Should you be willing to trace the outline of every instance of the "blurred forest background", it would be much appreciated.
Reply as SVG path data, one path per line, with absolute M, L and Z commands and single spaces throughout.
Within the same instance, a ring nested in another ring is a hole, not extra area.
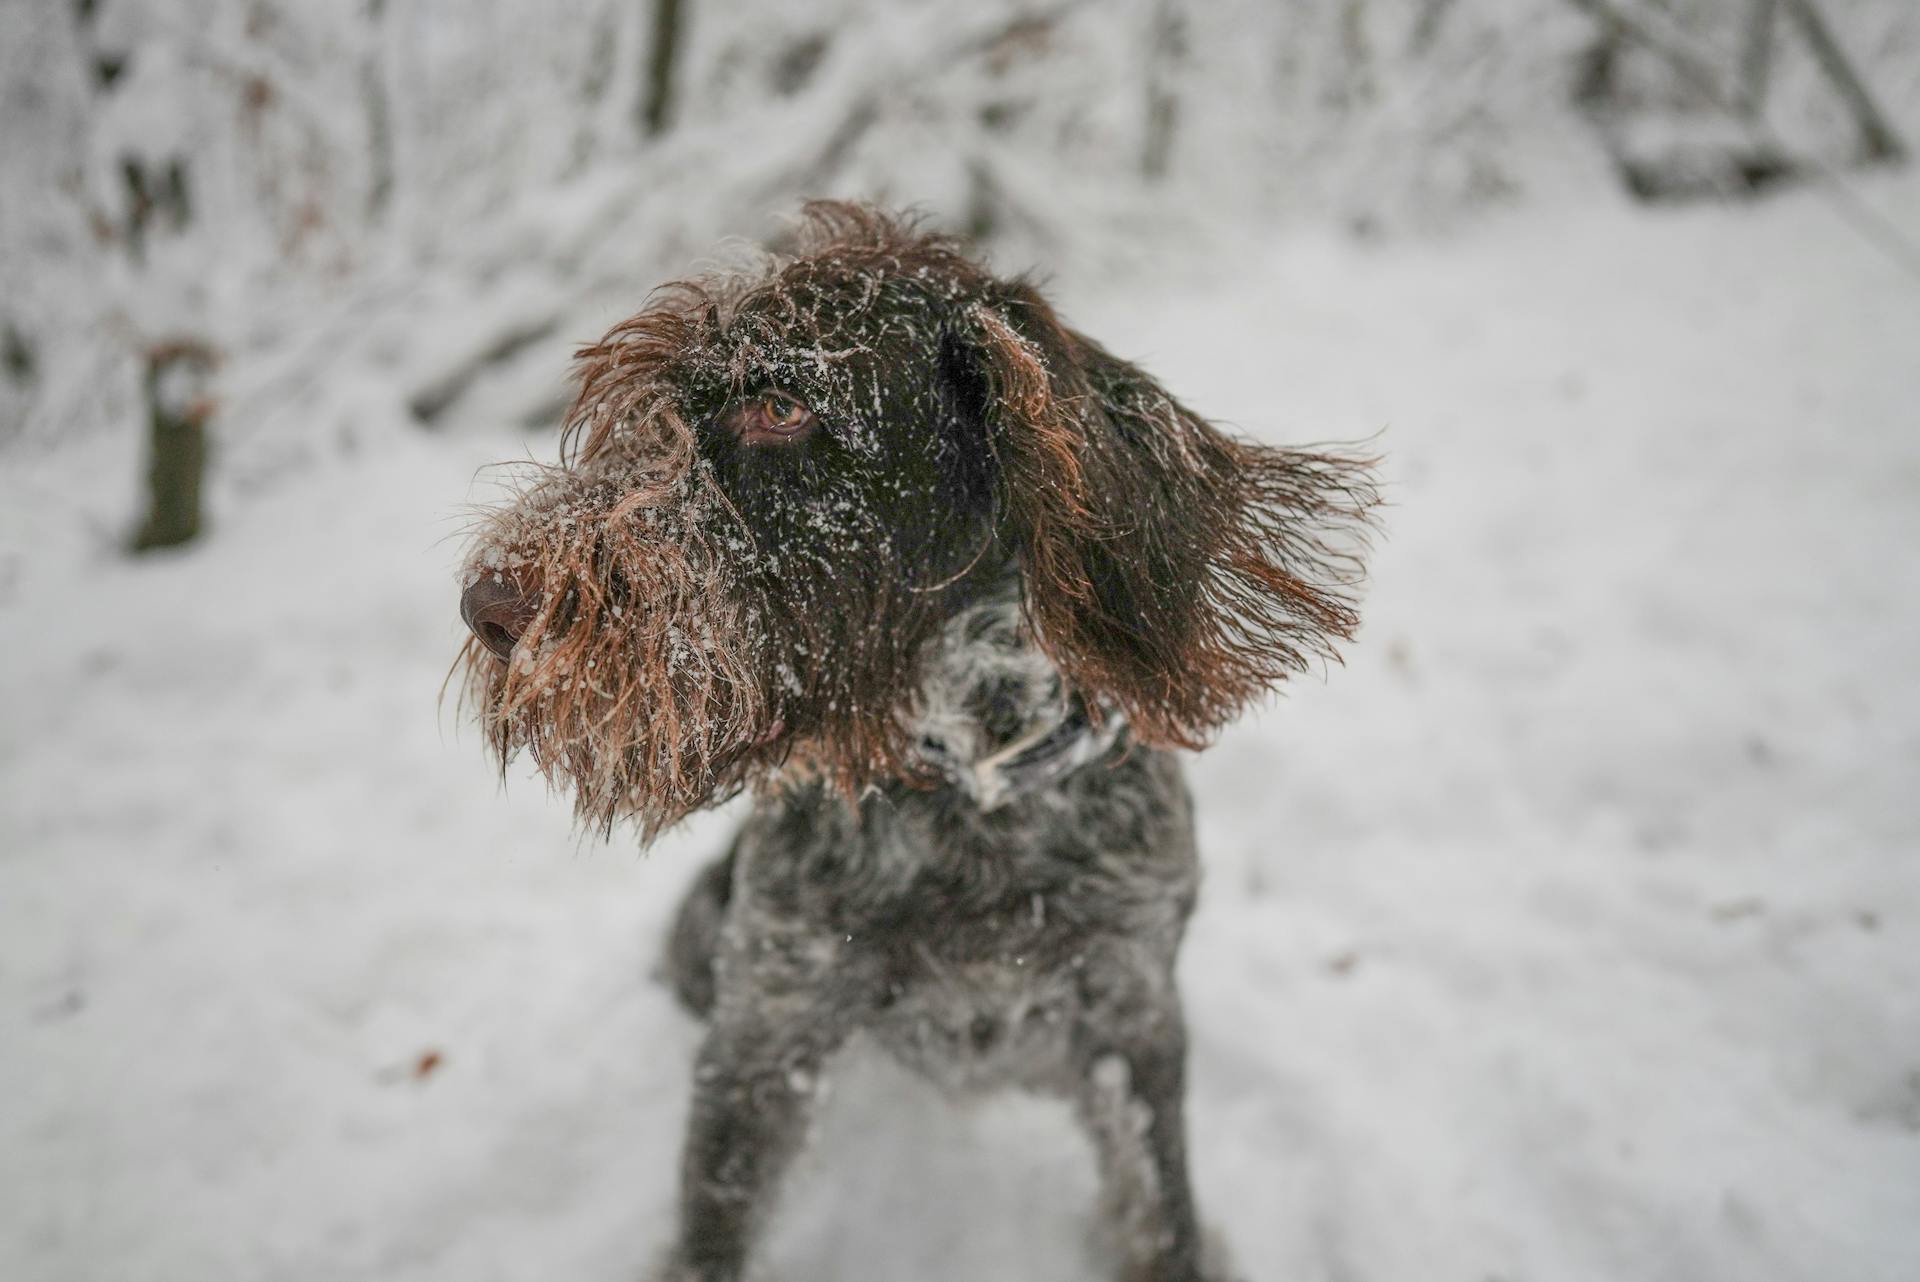
M 1333 220 L 1361 237 L 1446 225 L 1535 196 L 1729 198 L 1904 155 L 1900 127 L 1920 106 L 1920 6 L 1897 0 L 1031 0 L 757 3 L 746 0 L 372 0 L 335 4 L 236 0 L 22 0 L 0 9 L 0 342 L 0 438 L 66 439 L 218 407 L 224 466 L 243 482 L 394 404 L 431 426 L 484 383 L 490 416 L 550 424 L 564 402 L 565 354 L 606 316 L 728 235 L 764 235 L 805 195 L 851 195 L 912 204 L 1018 263 L 1220 262 L 1272 227 Z M 317 351 L 370 377 L 308 386 Z

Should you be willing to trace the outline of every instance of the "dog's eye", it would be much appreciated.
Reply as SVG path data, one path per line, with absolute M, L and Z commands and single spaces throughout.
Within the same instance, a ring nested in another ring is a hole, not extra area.
M 719 426 L 743 445 L 754 446 L 797 443 L 809 437 L 818 425 L 817 417 L 803 402 L 789 394 L 778 390 L 768 390 L 735 402 L 718 420 Z
M 777 428 L 791 430 L 803 425 L 810 415 L 808 409 L 796 399 L 784 393 L 768 393 L 763 399 L 763 409 L 771 425 Z

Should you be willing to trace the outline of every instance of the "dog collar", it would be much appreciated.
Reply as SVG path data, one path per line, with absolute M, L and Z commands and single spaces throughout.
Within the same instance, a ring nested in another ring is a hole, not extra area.
M 1127 726 L 1126 716 L 1120 709 L 1102 708 L 1098 725 L 1090 717 L 1085 705 L 1076 697 L 1060 720 L 1043 724 L 958 773 L 957 781 L 982 811 L 990 811 L 1056 784 L 1078 769 L 1101 757 L 1115 744 Z

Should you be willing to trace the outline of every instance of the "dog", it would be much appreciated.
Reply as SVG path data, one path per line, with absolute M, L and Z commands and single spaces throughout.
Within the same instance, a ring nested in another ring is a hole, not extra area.
M 812 203 L 791 245 L 746 267 L 662 287 L 641 312 L 582 350 L 558 465 L 539 469 L 477 532 L 462 596 L 466 688 L 501 764 L 523 750 L 594 827 L 632 822 L 643 844 L 683 817 L 748 790 L 755 800 L 729 851 L 697 876 L 672 928 L 666 969 L 682 1002 L 710 1024 L 696 1064 L 676 1239 L 663 1275 L 674 1282 L 739 1279 L 834 1053 L 857 1032 L 950 1089 L 1018 1086 L 1067 1099 L 1097 1148 L 1117 1275 L 1129 1282 L 1195 1282 L 1209 1276 L 1191 1192 L 1183 1117 L 1186 1039 L 1173 967 L 1199 876 L 1189 799 L 1174 749 L 1198 749 L 1247 705 L 1351 636 L 1371 506 L 1370 461 L 1338 452 L 1278 449 L 1231 437 L 1184 407 L 1144 372 L 1063 323 L 1029 279 L 996 277 L 956 241 L 869 206 Z

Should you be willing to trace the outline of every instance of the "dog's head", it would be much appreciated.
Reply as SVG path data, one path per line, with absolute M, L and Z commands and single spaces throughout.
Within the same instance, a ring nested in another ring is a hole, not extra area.
M 1262 447 L 1227 437 L 1183 407 L 1143 373 L 1062 324 L 1029 283 L 993 277 L 949 240 L 861 206 L 813 204 L 795 253 L 770 257 L 757 274 L 708 277 L 663 288 L 644 310 L 583 351 L 559 466 L 537 472 L 514 503 L 489 516 L 470 557 L 462 609 L 474 631 L 464 653 L 469 689 L 502 762 L 525 746 L 551 781 L 571 783 L 580 815 L 601 824 L 632 816 L 645 837 L 742 786 L 799 768 L 849 788 L 915 772 L 909 730 L 928 642 L 983 585 L 1017 573 L 1029 633 L 1088 707 L 1122 710 L 1140 741 L 1196 748 L 1258 695 L 1350 634 L 1356 622 L 1348 592 L 1360 573 L 1351 535 L 1373 500 L 1363 461 Z

